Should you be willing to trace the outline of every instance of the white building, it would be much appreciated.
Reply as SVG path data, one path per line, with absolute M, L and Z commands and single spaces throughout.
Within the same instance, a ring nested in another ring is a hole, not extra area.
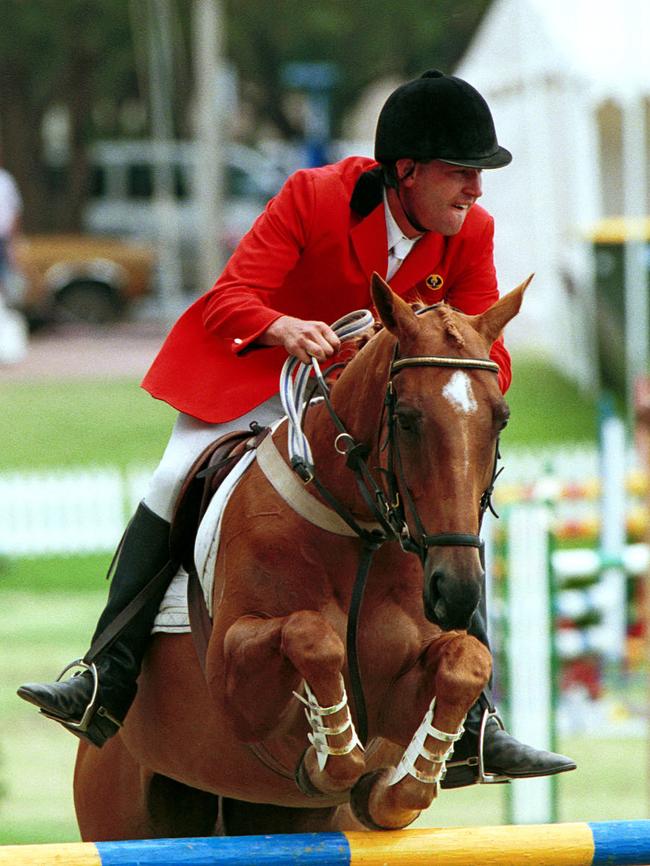
M 596 0 L 494 0 L 455 73 L 479 88 L 492 109 L 500 142 L 514 153 L 513 164 L 504 170 L 484 173 L 484 204 L 495 215 L 497 232 L 495 253 L 502 291 L 511 288 L 532 272 L 536 273 L 521 314 L 507 330 L 511 347 L 526 346 L 559 359 L 559 365 L 585 386 L 594 385 L 595 307 L 590 250 L 587 236 L 591 227 L 604 216 L 648 214 L 647 153 L 647 103 L 650 92 L 650 2 L 646 0 L 618 0 L 617 4 Z M 647 358 L 647 287 L 644 266 L 640 260 L 635 279 L 627 289 L 627 359 L 639 371 Z

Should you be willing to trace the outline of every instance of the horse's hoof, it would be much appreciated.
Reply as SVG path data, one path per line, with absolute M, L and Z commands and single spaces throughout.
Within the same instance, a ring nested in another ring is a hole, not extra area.
M 370 830 L 384 831 L 393 829 L 395 828 L 385 827 L 378 824 L 371 818 L 369 807 L 369 800 L 371 791 L 380 776 L 388 772 L 384 769 L 379 769 L 362 776 L 352 789 L 350 796 L 350 806 L 354 815 L 360 823 Z
M 318 799 L 322 801 L 327 801 L 326 805 L 340 805 L 347 802 L 349 797 L 349 792 L 324 792 L 318 789 L 313 783 L 306 768 L 305 759 L 308 749 L 303 754 L 298 764 L 295 774 L 295 780 L 298 787 L 303 794 L 313 799 Z

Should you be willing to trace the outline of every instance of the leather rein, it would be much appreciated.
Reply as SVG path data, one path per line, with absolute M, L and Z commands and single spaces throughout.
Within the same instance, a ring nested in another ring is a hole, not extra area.
M 395 409 L 397 400 L 394 378 L 404 369 L 434 367 L 480 370 L 498 374 L 498 364 L 486 358 L 458 358 L 443 356 L 418 356 L 399 358 L 397 344 L 393 353 L 384 400 L 384 412 L 387 419 L 386 440 L 380 450 L 387 450 L 387 469 L 381 468 L 387 490 L 376 480 L 367 463 L 371 449 L 364 443 L 357 441 L 346 429 L 331 403 L 328 386 L 316 359 L 311 360 L 318 388 L 337 432 L 334 445 L 337 452 L 346 457 L 346 464 L 354 473 L 359 492 L 380 528 L 369 530 L 360 525 L 345 505 L 338 501 L 320 481 L 312 463 L 295 454 L 291 458 L 292 468 L 305 483 L 312 483 L 322 498 L 359 536 L 362 547 L 349 610 L 346 642 L 351 690 L 357 717 L 357 733 L 362 743 L 366 744 L 368 733 L 367 713 L 358 660 L 357 643 L 357 627 L 366 581 L 374 554 L 385 542 L 396 540 L 405 552 L 417 553 L 423 564 L 431 547 L 456 546 L 482 548 L 483 542 L 478 534 L 450 532 L 431 534 L 426 531 L 404 476 L 397 429 Z M 491 498 L 498 474 L 499 444 L 497 439 L 491 480 L 479 501 L 479 529 L 485 512 L 488 508 L 494 513 Z M 417 530 L 413 535 L 408 527 L 407 509 Z

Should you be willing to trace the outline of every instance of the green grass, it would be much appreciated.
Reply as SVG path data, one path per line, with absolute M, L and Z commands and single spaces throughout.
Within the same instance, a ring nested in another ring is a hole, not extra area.
M 520 446 L 537 446 L 559 443 L 567 444 L 576 442 L 593 441 L 597 438 L 598 411 L 596 400 L 581 393 L 576 386 L 554 369 L 541 361 L 514 358 L 513 363 L 513 383 L 506 396 L 511 410 L 511 418 L 508 426 L 502 437 L 504 444 Z
M 98 612 L 105 601 L 105 589 L 97 592 L 46 594 L 25 588 L 21 591 L 3 591 L 0 607 L 0 632 L 2 639 L 0 658 L 0 835 L 0 844 L 73 841 L 78 839 L 72 803 L 72 773 L 77 740 L 55 724 L 48 722 L 15 694 L 17 686 L 26 681 L 47 681 L 53 678 L 64 665 L 84 652 Z
M 0 386 L 0 404 L 4 407 L 0 417 L 0 468 L 67 466 L 86 464 L 106 464 L 124 466 L 134 463 L 155 463 L 160 456 L 168 438 L 176 412 L 163 403 L 154 400 L 139 387 L 136 380 L 119 380 L 73 381 L 46 383 L 5 383 Z
M 104 578 L 107 572 L 112 556 L 111 554 L 88 554 L 88 555 L 11 558 L 0 558 L 0 598 L 3 592 L 18 591 L 28 589 L 43 593 L 107 591 L 108 585 Z
M 154 463 L 158 459 L 167 440 L 175 415 L 171 408 L 151 398 L 139 388 L 135 380 L 96 380 L 59 383 L 5 383 L 0 386 L 0 402 L 5 410 L 0 415 L 0 469 L 23 467 L 68 466 L 87 464 L 107 464 L 125 466 L 134 463 Z M 514 445 L 540 445 L 555 442 L 573 442 L 595 439 L 597 415 L 595 401 L 580 394 L 576 387 L 543 362 L 514 359 L 514 383 L 508 394 L 512 415 L 503 442 Z

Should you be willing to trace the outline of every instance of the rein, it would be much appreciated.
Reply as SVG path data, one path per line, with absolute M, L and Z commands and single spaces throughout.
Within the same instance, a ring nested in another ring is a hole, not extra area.
M 409 489 L 405 482 L 395 422 L 396 395 L 393 380 L 405 368 L 443 367 L 457 369 L 473 369 L 499 373 L 498 364 L 486 358 L 456 358 L 444 356 L 418 356 L 399 358 L 396 344 L 390 367 L 384 402 L 388 420 L 386 442 L 383 447 L 388 448 L 388 466 L 384 472 L 388 491 L 376 480 L 367 464 L 370 449 L 366 444 L 357 441 L 346 429 L 331 403 L 328 386 L 315 358 L 311 358 L 311 368 L 291 357 L 285 364 L 281 379 L 281 395 L 289 420 L 289 451 L 291 466 L 305 484 L 312 483 L 322 498 L 358 535 L 362 543 L 360 558 L 351 598 L 346 639 L 350 684 L 356 710 L 358 736 L 362 743 L 366 744 L 368 733 L 367 713 L 359 666 L 356 641 L 359 616 L 367 578 L 375 552 L 388 540 L 397 540 L 404 551 L 418 554 L 424 564 L 429 548 L 439 546 L 467 546 L 481 549 L 483 543 L 479 535 L 450 532 L 431 534 L 426 532 Z M 346 458 L 346 465 L 353 471 L 360 494 L 380 528 L 370 531 L 360 526 L 350 511 L 331 494 L 317 476 L 309 444 L 301 427 L 307 406 L 304 396 L 312 370 L 331 419 L 338 432 L 334 444 L 335 450 Z M 373 320 L 368 311 L 359 311 L 331 325 L 343 340 L 366 329 Z M 497 466 L 499 451 L 497 439 L 492 477 L 479 502 L 479 528 L 486 508 L 492 509 L 491 496 L 498 473 Z M 418 535 L 414 539 L 408 528 L 405 505 L 410 513 Z M 292 375 L 298 365 L 298 370 L 292 387 Z M 426 312 L 430 307 L 417 312 Z

